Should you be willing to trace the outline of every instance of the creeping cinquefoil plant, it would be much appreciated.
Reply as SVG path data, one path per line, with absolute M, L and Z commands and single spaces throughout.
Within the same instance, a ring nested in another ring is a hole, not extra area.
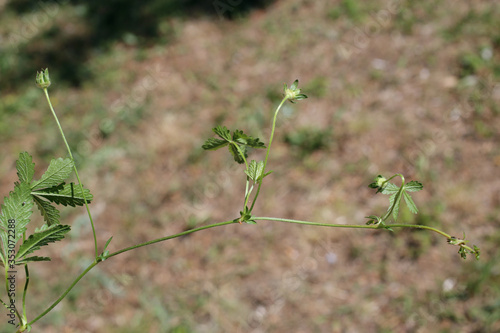
M 276 221 L 313 226 L 345 228 L 379 229 L 392 231 L 397 228 L 412 228 L 425 229 L 443 236 L 449 244 L 458 246 L 461 257 L 465 259 L 468 254 L 473 254 L 478 260 L 480 253 L 479 248 L 467 246 L 467 240 L 454 237 L 433 227 L 422 225 L 397 223 L 398 214 L 403 201 L 411 212 L 417 214 L 418 210 L 410 194 L 422 190 L 423 186 L 419 181 L 406 181 L 403 175 L 396 174 L 386 178 L 380 175 L 368 186 L 390 197 L 387 211 L 382 215 L 369 215 L 365 224 L 332 224 L 310 221 L 303 221 L 274 217 L 262 217 L 254 215 L 254 208 L 266 178 L 271 174 L 267 167 L 276 127 L 276 121 L 280 110 L 287 101 L 294 103 L 307 98 L 299 89 L 297 79 L 289 88 L 285 83 L 283 98 L 274 113 L 270 135 L 267 145 L 258 138 L 253 137 L 238 129 L 231 130 L 224 126 L 218 126 L 212 129 L 217 137 L 207 139 L 201 147 L 206 150 L 216 150 L 227 147 L 234 161 L 244 167 L 242 175 L 246 180 L 245 192 L 242 198 L 243 204 L 239 216 L 226 221 L 203 226 L 135 245 L 110 253 L 107 249 L 112 237 L 102 247 L 98 244 L 93 220 L 88 205 L 94 200 L 90 190 L 84 187 L 78 173 L 69 144 L 49 98 L 48 89 L 51 83 L 48 68 L 36 74 L 36 83 L 44 92 L 49 106 L 68 152 L 68 157 L 53 159 L 40 179 L 34 179 L 35 165 L 30 154 L 26 152 L 21 152 L 16 164 L 18 179 L 14 184 L 14 188 L 5 199 L 1 206 L 0 221 L 0 263 L 5 269 L 5 294 L 1 294 L 0 301 L 7 309 L 7 321 L 13 332 L 28 332 L 35 323 L 50 312 L 58 303 L 62 301 L 79 281 L 100 262 L 125 252 L 206 229 L 237 223 L 255 224 L 259 221 Z M 93 233 L 94 249 L 93 260 L 83 272 L 77 276 L 60 297 L 47 306 L 45 310 L 39 314 L 27 316 L 26 308 L 30 277 L 29 264 L 39 261 L 49 261 L 50 257 L 38 256 L 36 251 L 57 241 L 61 241 L 70 230 L 70 226 L 61 224 L 59 209 L 61 205 L 75 207 L 85 205 Z M 31 215 L 36 211 L 43 216 L 43 224 L 35 227 L 32 234 L 26 234 Z M 264 161 L 249 160 L 249 149 L 267 149 Z M 24 271 L 24 287 L 22 291 L 16 289 L 18 276 L 20 271 Z M 69 183 L 65 180 L 74 172 L 78 183 Z M 400 178 L 399 187 L 390 181 Z

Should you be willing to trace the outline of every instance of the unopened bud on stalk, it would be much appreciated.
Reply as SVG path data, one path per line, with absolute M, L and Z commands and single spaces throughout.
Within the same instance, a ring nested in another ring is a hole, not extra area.
M 50 78 L 49 75 L 48 68 L 46 68 L 46 69 L 39 72 L 37 72 L 36 79 L 36 84 L 39 88 L 43 89 L 47 89 L 51 84 Z

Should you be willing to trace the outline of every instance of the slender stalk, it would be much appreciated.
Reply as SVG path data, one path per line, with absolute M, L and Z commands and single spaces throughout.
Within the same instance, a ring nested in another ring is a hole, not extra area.
M 74 287 L 91 269 L 98 264 L 98 260 L 94 260 L 73 282 L 60 297 L 50 306 L 38 316 L 27 324 L 31 325 L 36 322 L 43 317 L 49 312 L 63 300 L 66 296 Z
M 81 180 L 80 179 L 76 165 L 70 148 L 65 136 L 64 132 L 60 123 L 53 107 L 51 103 L 47 88 L 43 88 L 44 92 L 50 108 L 54 117 L 62 137 L 68 151 L 70 157 L 73 163 L 75 174 L 77 178 L 79 185 L 81 191 L 83 196 L 86 208 L 91 224 L 94 241 L 95 254 L 95 258 L 99 257 L 98 256 L 98 251 L 96 234 L 93 219 L 90 211 Z
M 267 149 L 266 156 L 264 162 L 264 167 L 262 173 L 263 174 L 265 174 L 265 172 L 269 155 L 273 139 L 276 126 L 276 124 L 277 116 L 280 110 L 283 105 L 288 99 L 288 97 L 284 97 L 279 105 L 276 110 L 274 116 L 272 126 L 272 128 Z M 259 184 L 250 209 L 250 213 L 252 211 L 255 204 L 261 188 L 263 180 L 262 180 Z
M 102 257 L 104 260 L 125 252 L 156 243 L 175 238 L 179 237 L 199 231 L 212 228 L 231 224 L 238 223 L 236 218 L 236 220 L 232 220 L 208 225 L 197 228 L 192 229 L 173 235 L 164 237 L 146 242 L 129 247 L 117 251 Z
M 340 228 L 348 228 L 371 229 L 385 229 L 386 227 L 393 228 L 411 228 L 424 229 L 432 231 L 441 235 L 449 239 L 452 237 L 450 235 L 438 229 L 431 227 L 423 225 L 403 224 L 391 224 L 383 226 L 379 225 L 369 225 L 347 224 L 334 224 L 305 221 L 289 219 L 269 217 L 254 217 L 253 220 L 262 220 L 275 221 L 308 225 L 329 227 Z
M 288 98 L 286 97 L 284 97 L 279 105 L 276 110 L 274 115 L 272 127 L 272 131 L 271 132 L 268 146 L 265 159 L 264 162 L 264 168 L 263 173 L 265 173 L 265 168 L 266 168 L 269 155 L 275 131 L 277 116 L 281 108 Z
M 242 158 L 245 164 L 246 168 L 247 169 L 248 169 L 248 165 L 245 155 L 238 144 L 236 143 L 235 142 L 235 146 L 239 153 L 239 154 Z
M 247 177 L 247 185 L 245 199 L 244 206 L 244 210 L 246 206 L 247 207 L 250 195 L 253 190 L 254 186 L 253 184 L 249 190 L 248 191 L 249 177 Z
M 247 205 L 249 196 L 250 195 L 248 192 L 249 182 L 249 178 L 247 175 L 246 180 L 245 198 L 244 202 L 243 211 L 244 211 Z M 245 155 L 238 144 L 235 144 L 236 148 L 237 149 L 239 154 L 242 158 L 245 164 L 247 171 L 249 168 L 249 166 L 247 161 Z M 253 190 L 253 187 L 252 188 Z
M 23 323 L 24 325 L 27 321 L 26 308 L 26 297 L 29 284 L 29 280 L 30 278 L 29 273 L 28 264 L 25 264 L 25 275 L 26 277 L 25 284 L 23 292 L 22 304 L 23 314 Z

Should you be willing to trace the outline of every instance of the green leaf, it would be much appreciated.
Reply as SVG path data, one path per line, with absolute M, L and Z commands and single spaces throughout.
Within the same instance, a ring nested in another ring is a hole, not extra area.
M 379 216 L 373 215 L 369 215 L 371 216 L 364 217 L 370 220 L 366 222 L 367 225 L 378 224 L 379 224 L 383 221 L 382 220 Z
M 418 210 L 413 200 L 409 194 L 407 192 L 403 191 L 403 196 L 406 203 L 406 204 L 412 213 L 417 214 L 418 212 Z
M 70 175 L 73 170 L 74 165 L 71 159 L 67 158 L 66 159 L 58 158 L 51 161 L 47 171 L 43 174 L 41 179 L 37 181 L 32 185 L 32 189 L 34 190 L 52 187 L 63 183 L 66 178 Z
M 79 185 L 73 183 L 67 184 L 62 183 L 62 184 L 41 190 L 35 191 L 31 193 L 35 196 L 38 196 L 57 204 L 61 204 L 65 206 L 69 205 L 73 207 L 77 206 L 81 206 L 85 205 L 84 197 L 81 190 Z M 90 190 L 84 188 L 85 199 L 86 199 L 88 204 L 92 201 L 93 197 L 90 192 Z
M 417 181 L 411 181 L 404 186 L 404 190 L 410 192 L 414 192 L 419 191 L 423 189 L 423 184 Z
M 246 145 L 248 141 L 249 137 L 240 130 L 236 130 L 233 132 L 232 141 L 233 141 Z
M 235 161 L 239 163 L 239 164 L 243 164 L 244 163 L 244 159 L 243 158 L 238 150 L 237 145 L 233 143 L 232 142 L 229 146 L 229 150 Z M 240 150 L 241 150 L 245 158 L 248 157 L 247 150 L 245 146 L 240 146 Z
M 256 138 L 248 137 L 247 143 L 246 145 L 252 148 L 258 148 L 256 149 L 266 148 L 266 147 L 263 142 L 261 142 L 259 138 Z
M 38 208 L 45 221 L 49 226 L 55 224 L 59 224 L 59 222 L 60 214 L 58 210 L 48 202 L 44 200 L 37 196 L 32 196 L 34 201 Z
M 230 143 L 228 141 L 212 138 L 208 138 L 202 146 L 203 149 L 206 150 L 216 150 L 224 147 L 228 145 Z
M 19 158 L 16 162 L 16 166 L 17 172 L 19 179 L 20 182 L 25 182 L 29 184 L 32 182 L 34 174 L 34 169 L 35 165 L 32 160 L 32 156 L 30 156 L 27 152 L 24 152 L 20 153 Z
M 104 249 L 102 250 L 106 250 L 111 241 L 113 237 L 112 235 L 107 241 L 105 244 Z
M 396 221 L 398 217 L 401 196 L 398 195 L 398 193 L 395 193 L 389 197 L 390 204 L 388 210 L 389 211 L 390 210 L 393 205 L 394 207 L 392 213 L 394 221 Z
M 393 211 L 393 215 L 394 221 L 397 221 L 398 215 L 399 214 L 400 200 L 398 200 L 395 205 Z
M 244 171 L 250 179 L 256 183 L 258 183 L 264 169 L 264 163 L 263 161 L 257 162 L 254 160 L 252 160 L 249 165 L 248 169 Z
M 214 128 L 213 127 L 213 132 L 226 141 L 231 141 L 231 137 L 230 132 L 225 126 L 220 126 L 220 125 Z
M 393 194 L 394 194 L 398 192 L 399 191 L 399 187 L 394 184 L 390 183 L 386 183 L 386 184 L 383 190 L 382 189 L 382 194 L 388 194 L 386 195 Z
M 30 184 L 23 182 L 16 184 L 14 191 L 10 192 L 8 197 L 4 198 L 4 202 L 1 206 L 0 223 L 0 238 L 1 240 L 0 257 L 4 265 L 6 264 L 6 258 L 7 250 L 9 245 L 14 246 L 22 237 L 27 225 L 30 221 L 30 217 L 32 213 L 33 201 L 32 203 L 30 192 Z
M 20 260 L 16 260 L 15 263 L 16 265 L 20 265 L 25 264 L 30 262 L 43 261 L 51 261 L 51 258 L 49 257 L 45 257 L 34 256 L 30 257 L 24 258 Z
M 70 231 L 70 226 L 66 225 L 58 225 L 54 225 L 44 229 L 29 236 L 23 243 L 20 247 L 16 255 L 16 261 L 22 261 L 25 256 L 37 250 L 42 246 L 48 245 L 49 243 L 58 241 L 64 238 L 65 234 Z
M 233 134 L 233 141 L 234 141 L 252 148 L 266 148 L 266 147 L 263 142 L 261 142 L 259 138 L 254 138 L 245 134 L 241 131 L 240 130 L 236 130 Z
M 272 171 L 268 172 L 265 174 L 263 174 L 264 168 L 264 162 L 262 161 L 257 162 L 254 160 L 252 160 L 249 165 L 248 169 L 244 171 L 248 176 L 250 179 L 256 183 L 260 183 L 264 177 L 265 177 L 271 173 Z

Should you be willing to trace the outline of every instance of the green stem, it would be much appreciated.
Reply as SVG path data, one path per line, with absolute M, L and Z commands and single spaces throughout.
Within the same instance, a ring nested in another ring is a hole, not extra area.
M 30 278 L 29 273 L 28 264 L 25 264 L 25 273 L 26 279 L 24 288 L 23 293 L 22 303 L 23 313 L 23 325 L 26 324 L 27 320 L 26 309 L 26 297 L 29 284 L 29 280 Z
M 438 229 L 431 227 L 423 225 L 403 224 L 391 224 L 383 226 L 379 225 L 369 225 L 347 224 L 334 224 L 314 222 L 297 220 L 278 218 L 270 217 L 254 217 L 253 220 L 260 220 L 275 221 L 291 223 L 307 225 L 319 226 L 339 228 L 347 228 L 370 229 L 385 229 L 386 227 L 393 228 L 411 228 L 424 229 L 432 231 L 437 233 L 449 239 L 452 237 L 444 232 Z
M 80 179 L 76 165 L 70 148 L 65 136 L 64 132 L 60 123 L 53 107 L 50 100 L 47 88 L 43 89 L 49 105 L 58 127 L 71 159 L 73 163 L 75 174 L 77 178 L 84 200 L 86 208 L 90 221 L 92 229 L 94 241 L 95 254 L 95 258 L 99 257 L 98 256 L 98 252 L 97 241 L 94 223 L 90 211 L 81 180 Z
M 246 206 L 247 207 L 250 195 L 253 190 L 254 186 L 254 184 L 252 184 L 251 188 L 248 190 L 249 177 L 247 177 L 247 187 L 246 192 L 244 206 L 244 210 Z
M 107 259 L 122 253 L 139 248 L 145 246 L 153 244 L 167 240 L 179 237 L 199 231 L 212 228 L 231 224 L 238 223 L 236 218 L 236 220 L 232 220 L 208 225 L 192 229 L 176 234 L 169 236 L 164 237 L 146 242 L 140 244 L 125 248 L 107 255 L 108 256 L 103 256 L 103 260 Z
M 125 252 L 156 243 L 190 234 L 199 231 L 212 228 L 231 224 L 238 223 L 237 220 L 232 220 L 219 223 L 212 224 L 189 230 L 176 234 L 169 236 L 164 237 L 129 247 L 123 249 L 102 257 L 98 259 L 97 258 L 79 275 L 59 298 L 49 307 L 34 319 L 27 324 L 31 325 L 43 317 L 62 301 L 66 296 L 75 286 L 91 269 L 104 260 Z
M 240 156 L 241 156 L 245 164 L 247 171 L 249 168 L 248 163 L 243 152 L 240 147 L 235 141 L 234 144 L 236 147 Z M 249 178 L 247 175 L 246 179 L 246 183 L 245 196 L 243 211 L 244 211 L 247 205 L 248 201 L 249 194 L 248 191 L 249 182 Z
M 91 269 L 98 264 L 97 260 L 94 260 L 73 282 L 67 290 L 50 306 L 47 309 L 34 319 L 27 324 L 31 325 L 36 322 L 43 317 L 49 312 L 56 306 L 58 305 L 60 301 L 66 297 L 66 296 L 74 287 Z
M 264 162 L 264 167 L 262 173 L 263 174 L 265 174 L 265 172 L 269 155 L 274 135 L 275 131 L 277 116 L 280 110 L 283 105 L 288 99 L 288 97 L 284 97 L 279 105 L 276 110 L 274 116 L 272 126 L 272 130 L 270 136 L 269 143 L 267 149 L 266 156 Z M 250 209 L 250 213 L 252 211 L 255 204 L 261 188 L 263 180 L 259 183 L 259 184 Z
M 243 160 L 245 164 L 246 168 L 247 170 L 248 168 L 248 164 L 245 156 L 239 145 L 236 142 L 232 141 L 231 142 L 232 144 L 233 142 L 235 146 Z

